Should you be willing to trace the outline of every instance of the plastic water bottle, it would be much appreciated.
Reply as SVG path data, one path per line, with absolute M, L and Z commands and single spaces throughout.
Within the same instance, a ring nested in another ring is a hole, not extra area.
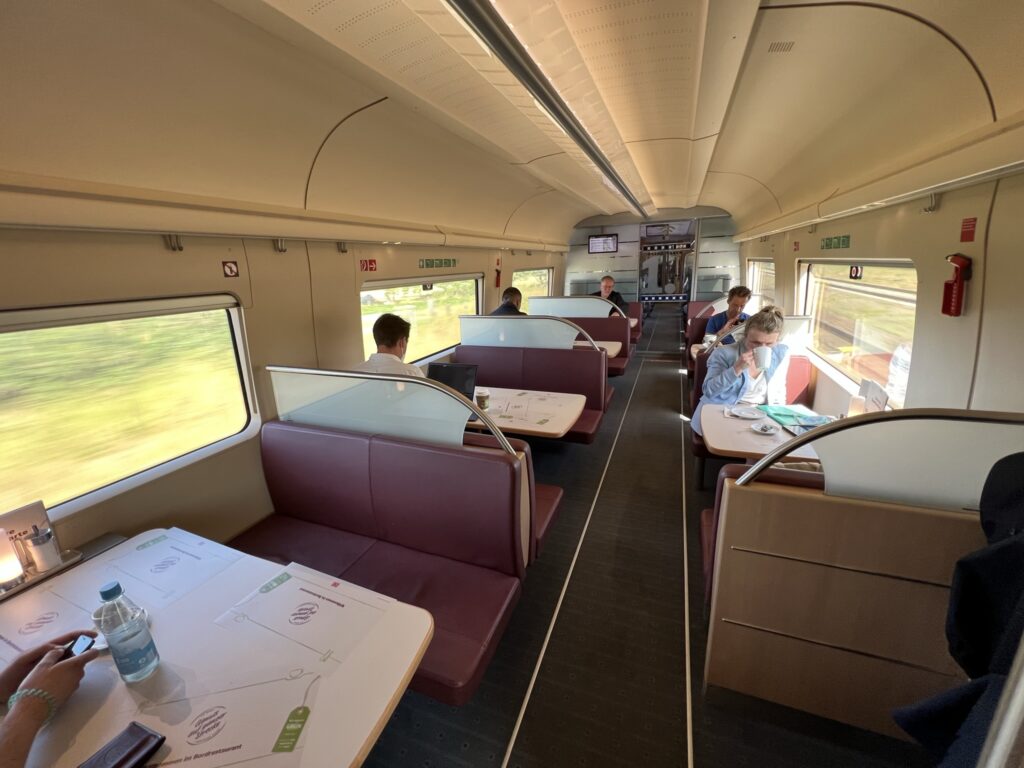
M 103 604 L 94 612 L 93 618 L 98 629 L 105 637 L 117 669 L 126 682 L 138 682 L 150 676 L 159 664 L 159 655 L 148 627 L 145 611 L 124 595 L 120 582 L 114 581 L 103 586 L 99 591 Z

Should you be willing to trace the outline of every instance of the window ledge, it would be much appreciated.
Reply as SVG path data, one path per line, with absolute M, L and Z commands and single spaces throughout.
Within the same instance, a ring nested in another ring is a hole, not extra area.
M 68 518 L 97 505 L 220 453 L 224 452 L 258 436 L 262 423 L 258 413 L 253 412 L 247 426 L 240 432 L 170 460 L 64 502 L 47 509 L 47 515 L 52 523 Z
M 804 352 L 814 366 L 819 372 L 823 374 L 852 396 L 859 394 L 860 388 L 860 384 L 842 372 L 837 367 L 814 351 L 808 348 Z

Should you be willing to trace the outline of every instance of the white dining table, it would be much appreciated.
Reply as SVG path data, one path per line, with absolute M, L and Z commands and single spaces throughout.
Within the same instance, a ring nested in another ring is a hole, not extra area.
M 551 438 L 562 438 L 578 420 L 586 405 L 586 397 L 579 394 L 535 391 L 531 390 L 489 387 L 490 400 L 486 413 L 503 432 Z M 468 422 L 467 427 L 478 429 L 486 429 L 481 422 Z
M 173 527 L 141 533 L 101 555 L 0 603 L 0 664 L 60 633 L 91 628 L 91 612 L 99 603 L 98 588 L 107 581 L 119 579 L 127 595 L 149 612 L 152 634 L 162 661 L 149 679 L 129 685 L 121 680 L 108 652 L 88 664 L 82 684 L 35 741 L 28 763 L 29 768 L 77 766 L 135 720 L 165 735 L 168 740 L 148 765 L 188 764 L 191 768 L 212 768 L 243 763 L 247 766 L 358 766 L 365 759 L 406 688 L 433 634 L 433 619 L 428 612 L 299 565 L 286 566 L 253 557 Z
M 793 435 L 779 426 L 773 420 L 766 416 L 760 419 L 752 420 L 726 415 L 726 411 L 732 407 L 716 404 L 704 404 L 701 409 L 700 420 L 703 439 L 709 451 L 722 456 L 734 456 L 757 460 L 792 439 Z M 805 445 L 782 458 L 780 461 L 817 461 L 818 457 L 811 445 Z M 772 434 L 763 434 L 752 430 L 753 425 L 767 423 L 779 428 Z

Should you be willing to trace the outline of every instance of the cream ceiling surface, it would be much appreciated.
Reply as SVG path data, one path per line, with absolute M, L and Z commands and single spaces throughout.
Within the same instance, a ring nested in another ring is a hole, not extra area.
M 14 190 L 13 177 L 34 176 L 41 191 L 49 178 L 116 186 L 125 199 L 171 194 L 199 196 L 239 210 L 261 206 L 311 215 L 417 226 L 426 232 L 566 242 L 572 221 L 630 210 L 624 198 L 496 57 L 484 49 L 442 0 L 109 0 L 97 5 L 61 0 L 0 5 L 0 99 L 0 186 Z M 1024 4 L 1017 0 L 893 0 L 879 3 L 809 0 L 545 0 L 489 0 L 649 216 L 665 209 L 716 206 L 732 213 L 742 238 L 845 213 L 1024 162 Z

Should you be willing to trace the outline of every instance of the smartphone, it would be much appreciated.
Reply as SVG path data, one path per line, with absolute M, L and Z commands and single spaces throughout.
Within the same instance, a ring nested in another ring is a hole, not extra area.
M 64 646 L 64 652 L 61 658 L 62 661 L 79 655 L 90 649 L 95 644 L 95 638 L 87 635 L 81 635 L 76 639 L 68 643 Z

